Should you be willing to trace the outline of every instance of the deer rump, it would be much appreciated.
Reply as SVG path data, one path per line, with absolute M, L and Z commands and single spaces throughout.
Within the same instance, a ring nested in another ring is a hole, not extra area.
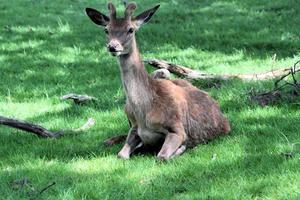
M 183 145 L 189 148 L 193 147 L 200 143 L 204 143 L 220 135 L 229 133 L 230 127 L 228 120 L 223 115 L 217 102 L 210 97 L 206 92 L 200 90 L 192 85 L 188 82 L 182 79 L 168 80 L 156 79 L 151 83 L 156 95 L 152 95 L 152 100 L 150 105 L 139 111 L 135 111 L 134 106 L 127 102 L 125 111 L 129 117 L 136 119 L 137 127 L 137 133 L 142 141 L 143 145 L 160 148 L 164 141 L 167 134 L 171 132 L 176 133 L 176 126 L 183 126 L 185 133 L 179 133 L 185 135 Z
M 194 87 L 190 87 L 186 92 L 190 101 L 188 103 L 188 110 L 187 114 L 185 118 L 184 125 L 188 138 L 186 142 L 188 147 L 192 147 L 200 143 L 205 142 L 214 138 L 219 135 L 226 134 L 230 132 L 230 126 L 228 121 L 223 115 L 221 111 L 218 103 L 214 100 L 206 93 Z

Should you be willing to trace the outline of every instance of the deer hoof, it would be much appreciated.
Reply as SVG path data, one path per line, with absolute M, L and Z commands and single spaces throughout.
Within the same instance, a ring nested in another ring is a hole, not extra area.
M 125 160 L 126 160 L 130 158 L 130 155 L 126 154 L 121 151 L 120 151 L 117 156 L 119 156 L 117 157 Z
M 166 155 L 162 154 L 158 154 L 156 158 L 157 158 L 157 160 L 161 161 L 165 161 L 170 159 L 170 157 Z

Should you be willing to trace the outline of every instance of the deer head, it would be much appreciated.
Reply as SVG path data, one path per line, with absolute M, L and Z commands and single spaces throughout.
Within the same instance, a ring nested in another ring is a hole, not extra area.
M 150 9 L 143 12 L 135 17 L 131 16 L 136 8 L 137 7 L 135 3 L 129 3 L 125 9 L 124 18 L 117 18 L 116 13 L 116 8 L 112 3 L 108 3 L 109 16 L 104 15 L 104 14 L 94 9 L 90 8 L 86 8 L 86 13 L 93 22 L 97 25 L 104 27 L 104 30 L 108 37 L 107 49 L 113 56 L 117 56 L 129 54 L 132 50 L 132 43 L 135 38 L 135 33 L 141 26 L 149 21 L 159 7 L 161 5 L 158 5 Z

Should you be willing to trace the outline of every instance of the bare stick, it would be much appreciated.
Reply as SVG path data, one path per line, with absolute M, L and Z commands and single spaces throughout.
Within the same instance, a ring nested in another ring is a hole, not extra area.
M 297 81 L 294 75 L 299 71 L 300 71 L 300 69 L 297 69 L 297 66 L 300 62 L 300 60 L 296 62 L 292 68 L 288 68 L 290 69 L 286 71 L 290 71 L 289 72 L 283 75 L 277 80 L 276 80 L 274 84 L 275 84 L 275 88 L 279 88 L 278 87 L 279 82 L 280 82 L 285 78 L 290 75 L 292 75 L 293 80 L 295 85 L 297 84 Z
M 93 126 L 95 124 L 95 120 L 93 118 L 89 118 L 87 122 L 82 126 L 79 128 L 72 130 L 75 132 L 83 131 L 87 130 Z
M 295 76 L 296 73 L 300 71 L 300 69 L 297 69 L 297 66 L 300 62 L 300 61 L 297 61 L 294 65 L 294 66 L 289 69 L 286 74 L 284 74 L 278 79 L 274 82 L 274 87 L 272 90 L 258 94 L 252 95 L 251 99 L 252 99 L 258 102 L 261 106 L 265 106 L 274 103 L 279 100 L 283 97 L 291 97 L 298 96 L 299 94 L 300 89 L 300 85 L 297 80 Z M 293 90 L 288 92 L 283 90 L 283 89 L 287 87 L 293 87 Z M 289 81 L 284 79 L 289 78 L 289 75 L 291 75 L 293 80 L 293 82 L 289 82 Z M 280 84 L 278 84 L 282 82 L 284 81 L 284 83 Z
M 44 188 L 38 193 L 41 194 L 47 190 L 51 187 L 55 185 L 56 183 L 57 182 L 53 182 L 51 183 Z
M 83 95 L 71 93 L 66 95 L 65 95 L 59 98 L 62 100 L 66 100 L 71 99 L 75 102 L 73 103 L 80 104 L 85 103 L 89 101 L 98 100 L 94 97 L 86 95 Z
M 55 138 L 61 136 L 61 133 L 56 132 L 52 132 L 48 130 L 41 126 L 37 125 L 27 122 L 15 119 L 3 117 L 4 116 L 0 116 L 0 125 L 3 125 L 12 127 L 29 132 L 30 132 L 42 137 Z
M 52 132 L 43 127 L 39 125 L 33 124 L 29 122 L 24 121 L 0 116 L 0 125 L 3 125 L 19 129 L 25 131 L 30 132 L 42 137 L 49 138 L 57 138 L 63 135 L 65 131 L 66 132 L 76 132 L 85 131 L 89 129 L 95 124 L 95 120 L 93 118 L 89 118 L 87 122 L 82 126 L 81 127 L 76 129 L 66 130 L 58 132 Z

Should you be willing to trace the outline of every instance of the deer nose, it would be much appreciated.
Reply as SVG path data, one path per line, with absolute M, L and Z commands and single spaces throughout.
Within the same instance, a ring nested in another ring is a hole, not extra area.
M 115 47 L 113 46 L 108 46 L 108 51 L 111 52 L 117 52 Z
M 117 42 L 116 41 L 113 41 L 109 42 L 107 46 L 108 50 L 108 51 L 113 53 L 114 52 L 119 52 L 123 50 L 122 46 Z

